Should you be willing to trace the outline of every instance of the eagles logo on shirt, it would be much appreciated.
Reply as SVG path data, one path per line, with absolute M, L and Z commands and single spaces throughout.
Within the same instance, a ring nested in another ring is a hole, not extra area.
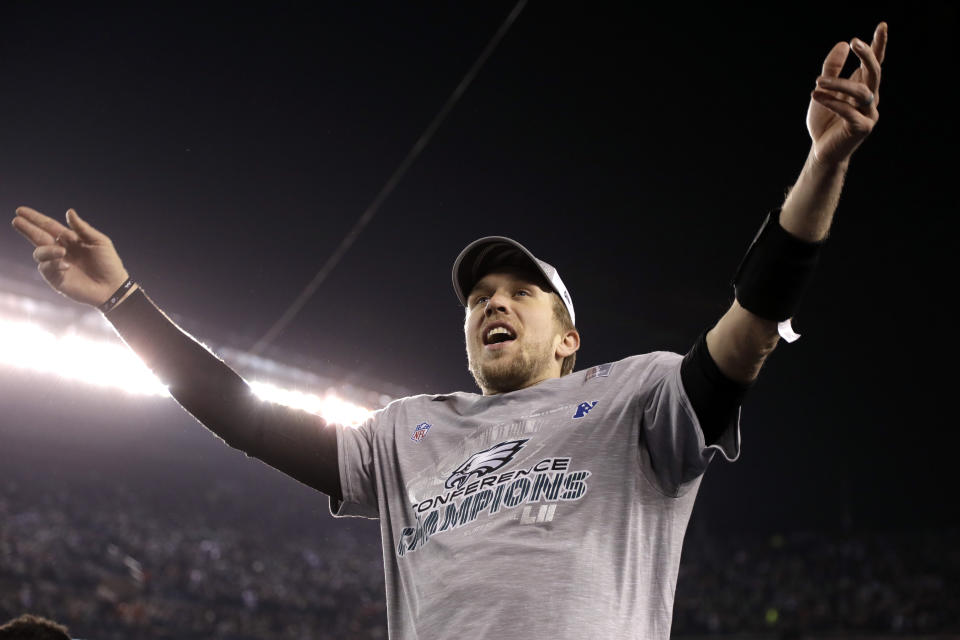
M 472 455 L 451 473 L 445 483 L 445 488 L 449 489 L 460 488 L 468 482 L 471 477 L 482 477 L 502 467 L 512 460 L 529 439 L 522 439 L 498 443 L 485 450 L 476 453 Z

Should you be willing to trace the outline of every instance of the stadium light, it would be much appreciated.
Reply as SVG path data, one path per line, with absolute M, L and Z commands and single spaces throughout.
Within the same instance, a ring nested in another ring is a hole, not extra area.
M 285 389 L 272 384 L 264 382 L 252 381 L 250 385 L 257 396 L 264 400 L 304 410 L 320 415 L 327 421 L 354 426 L 363 422 L 372 414 L 371 410 L 349 402 L 328 391 L 324 396 L 320 396 L 295 390 Z
M 133 394 L 163 396 L 169 394 L 166 388 L 140 360 L 125 346 L 87 338 L 69 329 L 61 336 L 32 322 L 0 318 L 0 363 L 15 368 L 54 375 L 67 379 L 103 387 L 119 389 Z
M 118 389 L 133 394 L 153 396 L 170 396 L 169 391 L 141 360 L 127 347 L 115 339 L 89 337 L 71 324 L 60 334 L 36 322 L 0 316 L 0 365 L 22 370 L 37 372 L 100 387 Z M 328 390 L 321 395 L 283 387 L 272 382 L 250 381 L 250 385 L 256 395 L 263 400 L 297 408 L 319 415 L 328 421 L 356 427 L 371 414 L 372 410 L 339 397 L 333 390 Z

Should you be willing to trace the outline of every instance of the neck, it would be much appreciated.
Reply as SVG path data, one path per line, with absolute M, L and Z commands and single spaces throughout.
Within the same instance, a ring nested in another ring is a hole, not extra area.
M 521 385 L 511 389 L 501 390 L 500 391 L 488 388 L 483 388 L 482 392 L 484 396 L 498 395 L 504 393 L 508 393 L 531 387 L 544 381 L 547 380 L 561 377 L 559 370 L 555 371 L 550 371 L 539 376 L 533 377 Z

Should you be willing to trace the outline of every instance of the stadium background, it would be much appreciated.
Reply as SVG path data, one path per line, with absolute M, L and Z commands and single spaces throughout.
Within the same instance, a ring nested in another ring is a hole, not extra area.
M 833 43 L 888 20 L 891 32 L 878 128 L 853 161 L 829 249 L 796 325 L 804 339 L 776 351 L 744 410 L 742 459 L 709 468 L 687 534 L 675 609 L 675 637 L 954 637 L 960 634 L 960 559 L 953 459 L 956 450 L 949 306 L 954 242 L 945 223 L 956 213 L 952 71 L 948 66 L 956 10 L 944 3 L 876 3 L 869 6 L 691 10 L 529 5 L 357 244 L 265 356 L 298 369 L 285 382 L 320 393 L 331 390 L 356 400 L 472 388 L 463 353 L 460 311 L 449 287 L 449 264 L 466 241 L 492 232 L 514 236 L 559 267 L 576 300 L 584 341 L 579 368 L 658 348 L 682 352 L 729 304 L 728 278 L 767 208 L 777 205 L 807 153 L 802 114 L 822 57 Z M 27 203 L 58 217 L 70 205 L 111 236 L 129 268 L 159 305 L 244 372 L 244 353 L 307 283 L 375 195 L 513 6 L 512 2 L 460 4 L 313 6 L 285 3 L 252 6 L 3 4 L 0 15 L 0 209 Z M 83 638 L 385 638 L 382 567 L 376 522 L 332 520 L 326 498 L 225 447 L 167 398 L 134 394 L 11 365 L 9 332 L 0 365 L 0 620 L 31 610 L 58 619 Z M 4 320 L 35 322 L 54 332 L 77 329 L 110 339 L 79 308 L 44 290 L 22 239 L 12 231 L 0 236 Z

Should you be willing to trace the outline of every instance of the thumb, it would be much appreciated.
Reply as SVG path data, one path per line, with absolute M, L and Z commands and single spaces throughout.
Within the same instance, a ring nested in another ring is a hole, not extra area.
M 67 210 L 66 215 L 66 219 L 70 227 L 80 236 L 81 240 L 88 242 L 102 242 L 106 236 L 80 217 L 73 208 Z

